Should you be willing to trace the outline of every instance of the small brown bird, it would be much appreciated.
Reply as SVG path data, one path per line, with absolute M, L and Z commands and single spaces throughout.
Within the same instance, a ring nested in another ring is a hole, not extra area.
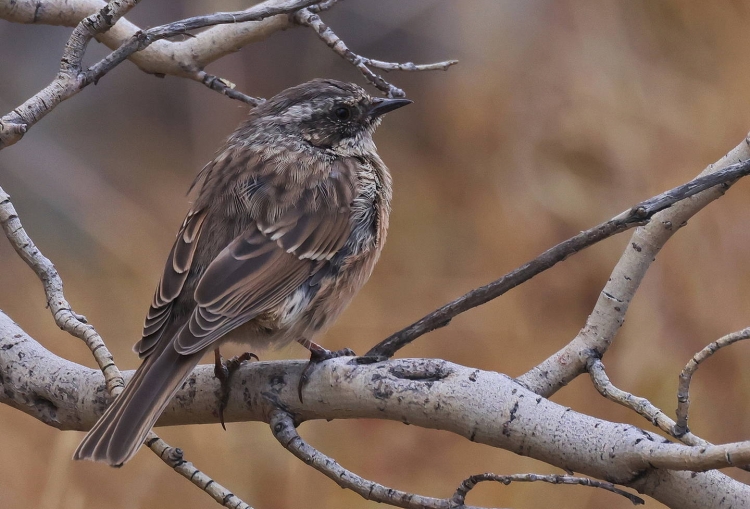
M 412 102 L 405 99 L 372 98 L 357 85 L 331 80 L 315 80 L 284 91 L 253 109 L 214 159 L 199 174 L 191 189 L 197 189 L 197 196 L 180 229 L 146 318 L 142 338 L 133 348 L 144 361 L 126 387 L 78 446 L 73 458 L 101 461 L 118 467 L 132 458 L 176 391 L 205 354 L 229 340 L 256 347 L 280 347 L 296 340 L 311 349 L 313 359 L 327 353 L 311 339 L 332 323 L 368 279 L 381 252 L 388 227 L 391 196 L 391 178 L 374 145 L 372 135 L 384 114 Z

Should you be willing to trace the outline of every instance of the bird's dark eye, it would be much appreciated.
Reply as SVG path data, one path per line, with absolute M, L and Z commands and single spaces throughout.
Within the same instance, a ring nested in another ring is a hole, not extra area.
M 339 106 L 334 109 L 334 116 L 339 120 L 345 121 L 350 119 L 352 115 L 351 109 L 346 106 Z

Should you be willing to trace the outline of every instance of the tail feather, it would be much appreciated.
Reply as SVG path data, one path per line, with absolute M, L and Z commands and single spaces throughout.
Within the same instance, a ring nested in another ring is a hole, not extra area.
M 82 459 L 105 462 L 112 466 L 121 466 L 135 455 L 153 426 L 175 393 L 181 386 L 198 363 L 202 354 L 184 355 L 177 353 L 170 342 L 162 351 L 155 351 L 144 361 L 124 390 L 114 401 L 82 441 L 74 454 L 73 459 L 78 460 Z

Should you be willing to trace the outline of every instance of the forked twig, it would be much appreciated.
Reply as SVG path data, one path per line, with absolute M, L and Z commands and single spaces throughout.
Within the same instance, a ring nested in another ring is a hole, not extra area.
M 675 422 L 646 398 L 635 396 L 614 386 L 607 375 L 603 364 L 600 359 L 592 355 L 587 362 L 587 370 L 597 391 L 606 398 L 614 402 L 631 409 L 669 435 L 687 445 L 707 447 L 713 444 L 688 431 L 678 435 Z M 736 465 L 743 470 L 750 471 L 750 465 Z
M 603 363 L 598 359 L 592 356 L 587 363 L 587 370 L 595 387 L 600 394 L 611 401 L 631 409 L 666 433 L 688 445 L 704 446 L 713 444 L 691 433 L 686 433 L 678 437 L 674 432 L 675 421 L 654 405 L 646 398 L 635 396 L 614 386 L 606 373 Z
M 374 73 L 369 66 L 386 71 L 417 71 L 446 70 L 459 62 L 456 60 L 452 60 L 430 64 L 394 63 L 371 59 L 361 56 L 351 51 L 340 37 L 333 32 L 312 9 L 301 9 L 293 15 L 293 20 L 297 23 L 312 28 L 321 40 L 327 44 L 334 52 L 353 65 L 361 72 L 367 81 L 391 98 L 398 98 L 407 96 L 404 91 L 388 82 L 381 76 Z

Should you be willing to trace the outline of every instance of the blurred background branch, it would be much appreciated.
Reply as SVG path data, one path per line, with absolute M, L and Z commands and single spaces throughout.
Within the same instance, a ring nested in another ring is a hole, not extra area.
M 59 0 L 46 0 L 34 3 L 22 1 L 20 7 L 13 2 L 0 2 L 0 17 L 12 21 L 33 23 L 77 24 L 66 46 L 57 77 L 46 87 L 8 114 L 0 118 L 0 149 L 16 143 L 26 131 L 59 104 L 92 83 L 96 82 L 126 59 L 132 59 L 143 71 L 163 77 L 168 74 L 193 79 L 226 96 L 256 106 L 260 100 L 234 90 L 234 85 L 228 81 L 206 73 L 203 69 L 207 64 L 269 34 L 274 30 L 286 28 L 286 24 L 274 25 L 259 23 L 276 18 L 293 18 L 295 22 L 313 27 L 330 47 L 357 67 L 371 84 L 391 97 L 404 97 L 405 93 L 371 71 L 368 65 L 389 70 L 417 71 L 444 70 L 458 62 L 454 60 L 424 65 L 389 63 L 360 57 L 348 50 L 342 40 L 324 25 L 317 14 L 305 8 L 314 4 L 320 0 L 266 0 L 244 11 L 216 13 L 194 17 L 144 30 L 127 23 L 119 34 L 130 33 L 129 37 L 119 40 L 111 54 L 85 70 L 81 64 L 86 47 L 91 38 L 108 33 L 128 11 L 134 7 L 138 0 L 115 0 L 102 6 L 98 13 L 76 21 L 74 15 L 79 11 L 66 7 L 72 2 Z M 177 35 L 190 35 L 188 39 L 159 49 L 145 61 L 132 57 L 142 53 L 154 44 Z M 329 1 L 313 10 L 317 12 L 332 7 L 335 1 Z M 190 31 L 207 27 L 213 27 L 193 37 Z M 109 37 L 104 43 L 115 43 Z M 235 27 L 231 31 L 224 27 Z

